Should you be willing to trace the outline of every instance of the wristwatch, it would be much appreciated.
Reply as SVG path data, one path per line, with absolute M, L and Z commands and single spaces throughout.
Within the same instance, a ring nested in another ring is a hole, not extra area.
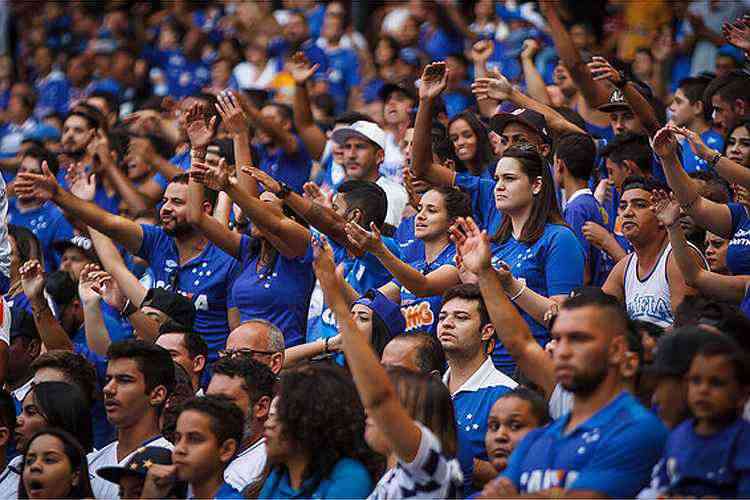
M 280 188 L 276 195 L 279 199 L 285 199 L 292 191 L 291 187 L 285 183 L 283 182 L 279 182 Z

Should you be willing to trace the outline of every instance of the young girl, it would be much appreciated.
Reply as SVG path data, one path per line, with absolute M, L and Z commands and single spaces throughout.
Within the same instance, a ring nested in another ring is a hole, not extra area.
M 717 335 L 716 339 L 703 346 L 694 357 L 686 377 L 688 405 L 694 418 L 687 420 L 673 430 L 668 439 L 663 457 L 654 469 L 650 493 L 679 497 L 744 498 L 750 496 L 750 423 L 743 419 L 742 414 L 750 386 L 750 373 L 745 355 L 739 346 L 725 337 Z
M 456 458 L 457 440 L 452 400 L 447 388 L 437 379 L 429 375 L 412 373 L 399 368 L 387 373 L 352 319 L 342 287 L 342 280 L 336 275 L 331 247 L 325 240 L 314 240 L 315 270 L 328 303 L 333 310 L 341 331 L 344 351 L 360 398 L 367 413 L 366 439 L 371 448 L 386 457 L 388 469 L 378 483 L 369 498 L 457 498 L 463 481 L 460 466 Z
M 74 499 L 89 499 L 94 497 L 89 478 L 88 463 L 85 453 L 74 437 L 64 431 L 52 427 L 39 432 L 32 437 L 29 442 L 23 458 L 23 470 L 18 489 L 18 498 L 49 499 L 69 498 Z
M 487 130 L 475 114 L 469 111 L 465 111 L 452 119 L 448 125 L 448 135 L 453 148 L 453 159 L 459 172 L 465 171 L 473 175 L 492 180 L 493 170 L 493 158 Z

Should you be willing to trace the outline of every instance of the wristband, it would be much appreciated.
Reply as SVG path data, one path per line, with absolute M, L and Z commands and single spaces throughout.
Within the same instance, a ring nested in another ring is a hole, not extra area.
M 708 161 L 708 165 L 712 168 L 715 168 L 716 165 L 721 158 L 722 154 L 718 152 Z
M 290 194 L 292 190 L 289 185 L 283 182 L 279 182 L 280 186 L 280 188 L 276 195 L 279 199 L 284 200 Z
M 137 312 L 137 309 L 135 305 L 128 299 L 123 307 L 121 311 L 121 314 L 126 317 L 128 317 Z

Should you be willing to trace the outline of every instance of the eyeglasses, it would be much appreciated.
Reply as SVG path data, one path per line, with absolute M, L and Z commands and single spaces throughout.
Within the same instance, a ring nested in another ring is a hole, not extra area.
M 225 357 L 244 356 L 253 357 L 257 355 L 262 355 L 271 356 L 277 353 L 273 351 L 268 351 L 258 350 L 246 348 L 241 349 L 231 349 L 219 350 L 218 353 L 219 357 Z

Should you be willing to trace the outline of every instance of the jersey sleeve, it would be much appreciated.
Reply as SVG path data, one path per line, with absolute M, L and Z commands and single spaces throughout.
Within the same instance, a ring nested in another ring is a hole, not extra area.
M 657 422 L 645 422 L 637 426 L 622 427 L 619 433 L 613 434 L 611 439 L 600 444 L 594 457 L 579 472 L 576 478 L 569 487 L 568 490 L 593 491 L 615 498 L 633 498 L 649 481 L 653 467 L 661 457 L 667 437 L 667 431 Z
M 322 498 L 337 499 L 366 498 L 374 488 L 369 474 L 363 465 L 351 459 L 343 459 L 334 468 L 330 476 L 330 482 Z
M 545 270 L 547 285 L 547 289 L 549 296 L 569 294 L 573 289 L 583 284 L 584 268 L 584 258 L 583 251 L 576 237 L 572 231 L 566 228 L 562 228 L 552 238 L 547 252 Z
M 582 210 L 580 206 L 574 205 L 566 209 L 564 217 L 566 222 L 571 228 L 580 244 L 585 256 L 588 256 L 590 252 L 590 244 L 583 235 L 582 230 L 583 225 L 589 220 L 584 210 Z
M 726 206 L 728 206 L 731 215 L 732 231 L 732 235 L 734 235 L 744 220 L 748 218 L 747 212 L 744 206 L 738 203 L 730 203 Z

